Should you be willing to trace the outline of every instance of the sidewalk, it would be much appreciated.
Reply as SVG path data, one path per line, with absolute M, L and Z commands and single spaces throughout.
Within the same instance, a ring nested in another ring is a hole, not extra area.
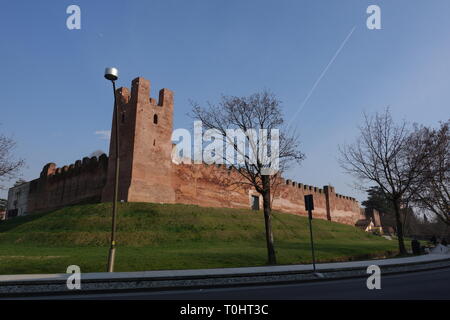
M 81 277 L 82 281 L 91 280 L 107 280 L 114 281 L 138 279 L 145 280 L 152 280 L 174 279 L 181 278 L 185 279 L 192 278 L 208 278 L 234 276 L 270 275 L 296 273 L 306 273 L 311 272 L 313 268 L 312 264 L 304 265 L 291 265 L 232 268 L 210 269 L 178 270 L 147 271 L 139 272 L 119 272 L 109 273 L 105 272 L 95 273 L 82 273 Z M 317 271 L 328 272 L 366 268 L 370 265 L 387 266 L 400 266 L 428 263 L 446 260 L 450 260 L 450 254 L 432 254 L 401 258 L 358 261 L 316 264 Z M 67 279 L 70 274 L 28 274 L 23 275 L 0 275 L 0 283 L 15 282 L 40 282 L 59 281 Z

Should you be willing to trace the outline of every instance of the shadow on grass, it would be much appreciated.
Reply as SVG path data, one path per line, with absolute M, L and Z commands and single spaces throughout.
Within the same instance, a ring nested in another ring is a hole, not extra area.
M 68 205 L 61 208 L 56 208 L 46 211 L 33 213 L 23 216 L 19 216 L 6 220 L 0 221 L 0 232 L 6 232 L 14 229 L 22 225 L 33 221 L 38 220 L 57 211 L 65 210 L 73 207 L 80 206 L 98 204 L 90 200 L 86 200 L 81 202 Z
M 0 232 L 6 232 L 14 229 L 24 224 L 40 219 L 53 212 L 54 211 L 46 211 L 48 212 L 37 213 L 24 216 L 21 216 L 15 217 L 11 219 L 0 221 Z

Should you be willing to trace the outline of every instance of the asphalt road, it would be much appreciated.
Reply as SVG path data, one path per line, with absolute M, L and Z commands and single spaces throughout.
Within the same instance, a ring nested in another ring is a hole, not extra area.
M 253 286 L 229 288 L 205 289 L 195 289 L 171 291 L 156 291 L 129 293 L 102 294 L 75 296 L 45 297 L 48 298 L 77 299 L 119 299 L 178 300 L 267 300 L 342 299 L 450 299 L 450 268 L 436 270 L 381 276 L 381 290 L 369 290 L 366 285 L 367 278 L 356 278 L 350 279 L 279 285 Z

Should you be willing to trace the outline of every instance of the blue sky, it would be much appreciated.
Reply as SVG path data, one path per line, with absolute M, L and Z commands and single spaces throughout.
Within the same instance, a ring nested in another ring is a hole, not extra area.
M 286 117 L 293 120 L 302 139 L 302 148 L 307 157 L 302 165 L 291 170 L 289 177 L 306 184 L 321 186 L 332 183 L 339 193 L 364 199 L 364 195 L 351 188 L 352 178 L 344 174 L 337 163 L 337 144 L 354 141 L 363 111 L 374 112 L 389 106 L 395 118 L 432 125 L 448 118 L 450 95 L 450 2 L 446 0 L 419 1 L 307 0 L 287 1 L 238 0 L 120 1 L 17 1 L 4 3 L 0 12 L 1 62 L 0 82 L 2 90 L 0 132 L 13 136 L 18 144 L 16 153 L 28 162 L 22 173 L 24 179 L 35 179 L 46 162 L 55 162 L 59 166 L 72 163 L 98 149 L 108 151 L 109 143 L 94 132 L 110 129 L 112 106 L 111 87 L 103 78 L 104 66 L 116 66 L 120 71 L 119 85 L 129 87 L 132 79 L 140 75 L 152 81 L 152 96 L 156 97 L 159 89 L 165 87 L 175 90 L 175 128 L 193 126 L 186 114 L 190 110 L 189 99 L 199 102 L 216 101 L 222 94 L 247 95 L 263 89 L 270 89 L 282 100 Z M 367 30 L 366 25 L 366 7 L 375 3 L 381 7 L 382 30 Z M 81 30 L 67 30 L 66 25 L 66 9 L 71 3 L 81 7 Z M 317 86 L 301 111 L 296 112 L 330 60 L 354 27 L 352 34 Z

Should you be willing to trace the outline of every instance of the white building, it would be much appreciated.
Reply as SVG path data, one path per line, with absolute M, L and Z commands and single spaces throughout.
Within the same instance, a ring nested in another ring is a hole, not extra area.
M 15 187 L 10 188 L 8 192 L 7 213 L 7 219 L 18 216 L 27 215 L 27 206 L 30 183 L 29 182 L 21 181 L 20 183 L 16 183 Z

